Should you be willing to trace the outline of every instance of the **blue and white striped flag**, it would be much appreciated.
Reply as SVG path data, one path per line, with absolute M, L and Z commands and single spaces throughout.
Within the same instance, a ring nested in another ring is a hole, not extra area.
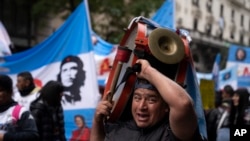
M 10 49 L 11 41 L 7 31 L 6 30 L 2 22 L 0 20 L 0 57 L 1 57 L 5 56 L 10 55 L 12 54 Z
M 28 50 L 8 56 L 4 57 L 5 62 L 0 64 L 0 73 L 11 75 L 15 86 L 17 73 L 24 71 L 28 71 L 31 72 L 36 81 L 36 84 L 42 86 L 50 80 L 54 80 L 61 81 L 64 85 L 68 85 L 67 74 L 67 70 L 70 65 L 76 65 L 74 69 L 77 68 L 76 74 L 79 79 L 73 82 L 74 88 L 73 87 L 74 93 L 78 96 L 72 97 L 73 93 L 71 88 L 68 89 L 69 93 L 67 98 L 65 96 L 63 105 L 65 117 L 66 138 L 70 138 L 72 132 L 76 127 L 74 121 L 74 115 L 79 114 L 84 115 L 87 126 L 92 127 L 92 120 L 97 103 L 100 97 L 98 89 L 95 60 L 94 59 L 93 47 L 91 39 L 91 31 L 86 1 L 83 1 L 75 10 L 59 29 L 50 36 L 44 41 Z M 69 63 L 68 66 L 64 64 Z M 72 71 L 74 75 L 74 71 Z
M 175 25 L 175 13 L 174 15 L 175 11 L 175 0 L 165 0 L 165 1 L 162 6 L 158 9 L 151 19 L 160 25 L 164 27 L 166 27 L 174 29 L 176 28 Z
M 212 74 L 212 78 L 213 80 L 215 85 L 213 86 L 215 86 L 215 90 L 218 91 L 220 90 L 219 83 L 219 77 L 220 67 L 221 55 L 219 52 L 216 56 L 213 66 Z

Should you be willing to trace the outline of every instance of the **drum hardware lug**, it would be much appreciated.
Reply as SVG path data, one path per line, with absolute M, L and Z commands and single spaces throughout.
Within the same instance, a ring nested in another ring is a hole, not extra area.
M 135 48 L 133 52 L 135 55 L 136 56 L 141 59 L 145 57 L 145 53 L 144 50 L 136 49 Z
M 145 39 L 137 39 L 135 40 L 135 44 L 137 44 L 147 46 L 148 45 L 148 41 L 147 38 L 143 38 Z

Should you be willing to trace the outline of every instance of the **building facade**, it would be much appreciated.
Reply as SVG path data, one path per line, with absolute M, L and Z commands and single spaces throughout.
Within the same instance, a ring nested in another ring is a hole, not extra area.
M 211 72 L 216 53 L 222 53 L 222 61 L 221 68 L 225 67 L 227 56 L 228 48 L 230 44 L 236 44 L 241 46 L 250 47 L 250 0 L 175 0 L 175 16 L 176 28 L 183 28 L 188 30 L 192 38 L 191 48 L 195 64 L 197 70 L 201 72 Z
M 216 53 L 222 53 L 222 61 L 221 68 L 224 68 L 226 64 L 228 49 L 230 44 L 235 44 L 248 47 L 250 46 L 250 0 L 175 0 L 175 22 L 176 28 L 182 28 L 188 30 L 192 38 L 192 41 L 190 45 L 191 48 L 196 69 L 200 72 L 211 72 Z M 25 2 L 16 0 L 2 0 L 0 3 L 0 18 L 6 26 L 7 30 L 11 36 L 11 40 L 15 43 L 16 48 L 20 50 L 24 50 L 37 44 L 44 40 L 58 28 L 63 22 L 61 18 L 66 13 L 61 13 L 62 15 L 54 16 L 46 16 L 47 26 L 38 31 L 36 26 L 37 24 L 33 21 L 31 13 L 33 1 L 29 0 Z

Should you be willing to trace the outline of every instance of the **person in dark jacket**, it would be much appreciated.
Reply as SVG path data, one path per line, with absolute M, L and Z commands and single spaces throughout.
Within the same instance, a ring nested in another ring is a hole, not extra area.
M 35 121 L 30 113 L 26 108 L 21 106 L 16 102 L 12 99 L 13 91 L 13 84 L 12 80 L 9 76 L 5 75 L 0 75 L 0 141 L 36 141 L 39 137 L 39 136 Z
M 56 81 L 48 81 L 41 90 L 40 92 L 40 96 L 33 102 L 32 102 L 30 106 L 30 110 L 35 119 L 38 129 L 40 137 L 40 141 L 66 141 L 64 125 L 64 122 L 63 109 L 61 105 L 61 100 L 63 93 L 63 87 L 61 83 Z
M 230 129 L 229 131 L 230 125 L 229 116 L 230 112 L 230 108 L 232 101 L 232 97 L 234 93 L 234 90 L 232 86 L 230 85 L 225 85 L 223 89 L 220 93 L 221 95 L 221 99 L 219 103 L 218 101 L 216 108 L 210 110 L 209 115 L 208 113 L 206 118 L 207 122 L 207 126 L 208 140 L 211 141 L 216 141 L 214 140 L 221 141 L 219 140 L 228 141 L 229 139 L 230 134 L 229 136 Z

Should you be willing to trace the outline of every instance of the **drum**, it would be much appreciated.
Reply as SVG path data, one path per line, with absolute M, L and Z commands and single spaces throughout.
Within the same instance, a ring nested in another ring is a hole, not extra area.
M 136 63 L 136 59 L 146 59 L 152 66 L 165 75 L 184 87 L 185 85 L 184 83 L 186 75 L 187 63 L 192 62 L 190 57 L 188 37 L 183 34 L 181 30 L 175 30 L 162 27 L 149 19 L 142 17 L 135 17 L 130 23 L 119 45 L 107 82 L 104 92 L 104 95 L 110 93 L 109 100 L 114 102 L 114 106 L 111 113 L 110 117 L 108 117 L 108 121 L 113 122 L 117 120 L 125 120 L 131 118 L 132 116 L 130 112 L 130 105 L 129 105 L 133 91 L 136 78 L 135 72 L 140 70 Z

